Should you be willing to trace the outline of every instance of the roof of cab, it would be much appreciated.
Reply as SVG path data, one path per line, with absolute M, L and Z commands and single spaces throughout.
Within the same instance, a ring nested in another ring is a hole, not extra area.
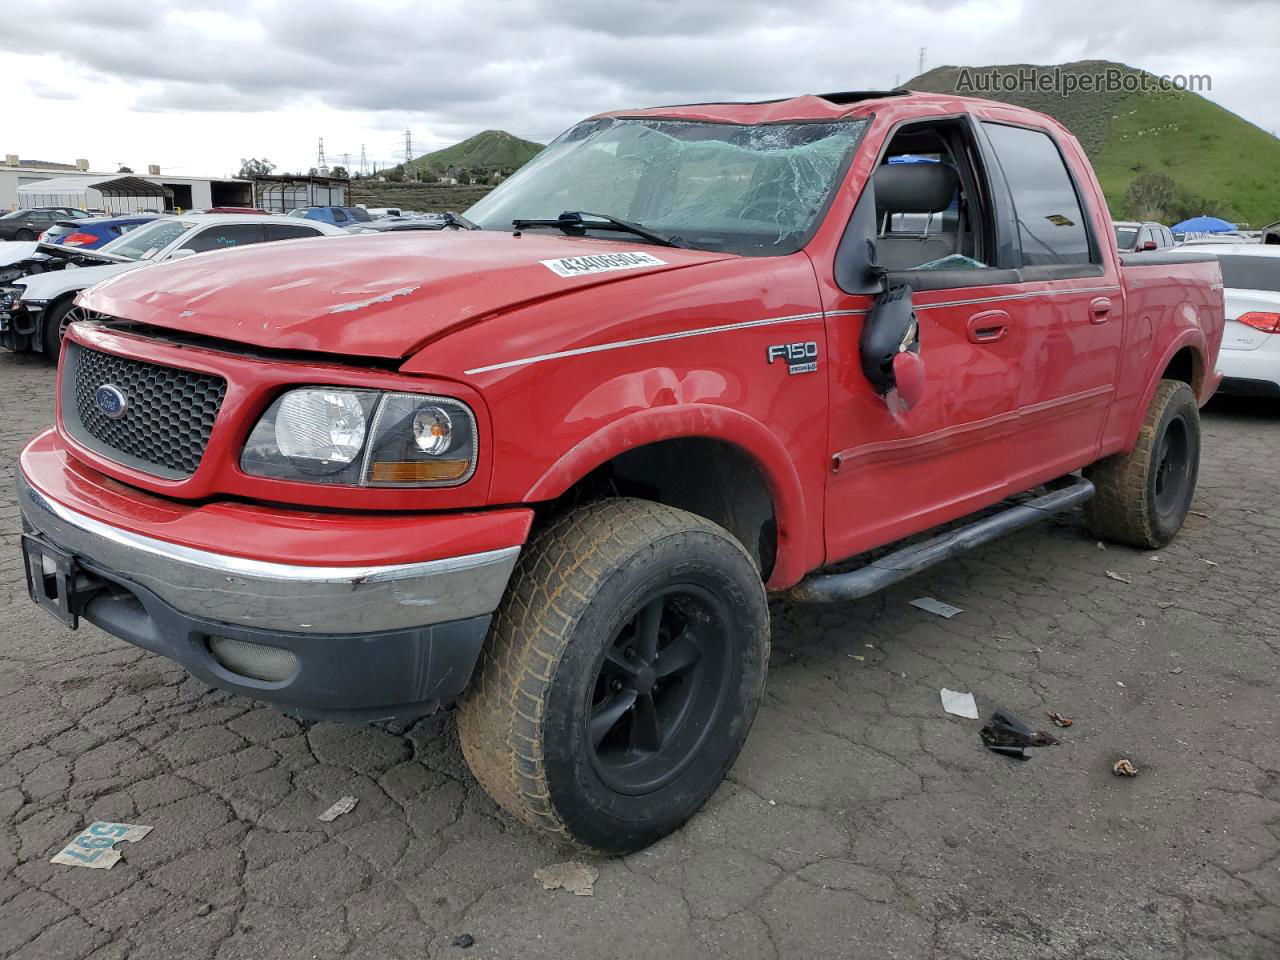
M 607 111 L 596 117 L 662 117 L 725 123 L 754 124 L 779 122 L 832 120 L 869 115 L 883 109 L 924 108 L 925 113 L 957 111 L 976 105 L 1012 110 L 1038 116 L 1034 112 L 1003 103 L 947 94 L 924 93 L 904 90 L 852 91 L 822 94 L 808 94 L 787 98 L 755 102 L 708 102 Z

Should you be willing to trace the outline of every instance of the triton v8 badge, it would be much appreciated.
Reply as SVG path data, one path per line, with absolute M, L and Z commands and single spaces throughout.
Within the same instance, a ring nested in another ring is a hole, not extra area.
M 768 346 L 767 351 L 768 361 L 771 365 L 778 360 L 785 360 L 790 374 L 812 373 L 817 371 L 818 344 L 813 341 L 808 341 Z

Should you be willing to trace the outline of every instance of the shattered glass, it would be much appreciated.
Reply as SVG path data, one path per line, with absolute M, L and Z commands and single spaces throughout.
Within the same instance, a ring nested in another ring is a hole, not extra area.
M 553 219 L 567 211 L 586 211 L 611 215 L 677 236 L 693 247 L 742 253 L 773 254 L 793 252 L 800 247 L 820 215 L 865 127 L 865 121 L 847 121 L 745 125 L 678 120 L 608 119 L 581 123 L 559 138 L 509 180 L 467 211 L 467 218 L 487 229 L 510 229 L 512 219 Z

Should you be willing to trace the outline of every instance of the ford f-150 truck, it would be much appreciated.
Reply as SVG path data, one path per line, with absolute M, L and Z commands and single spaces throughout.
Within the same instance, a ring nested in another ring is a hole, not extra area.
M 1200 453 L 1199 407 L 1214 391 L 1224 309 L 1218 265 L 1210 259 L 1118 253 L 1104 198 L 1076 139 L 1045 115 L 981 100 L 893 92 L 810 95 L 767 103 L 711 103 L 607 113 L 576 125 L 440 233 L 350 237 L 218 253 L 115 277 L 81 295 L 59 369 L 57 423 L 23 450 L 18 478 L 29 589 L 36 601 L 74 628 L 79 619 L 178 662 L 203 681 L 316 718 L 409 719 L 456 702 L 462 747 L 479 781 L 501 805 L 536 828 L 594 851 L 632 851 L 675 829 L 723 779 L 749 732 L 769 657 L 768 592 L 826 601 L 863 595 L 994 536 L 1080 504 L 1093 535 L 1149 549 L 1176 534 L 1193 498 Z

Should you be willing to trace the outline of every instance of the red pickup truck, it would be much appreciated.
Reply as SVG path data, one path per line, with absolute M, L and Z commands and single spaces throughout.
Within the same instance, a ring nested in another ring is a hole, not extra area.
M 813 95 L 766 103 L 714 103 L 625 111 L 584 120 L 442 232 L 327 239 L 323 268 L 302 241 L 213 254 L 116 277 L 83 293 L 59 369 L 57 425 L 25 447 L 18 479 L 31 596 L 73 628 L 80 619 L 178 662 L 206 682 L 316 718 L 408 719 L 456 702 L 462 747 L 478 779 L 501 805 L 536 828 L 596 851 L 634 850 L 676 828 L 713 792 L 740 751 L 761 695 L 769 652 L 769 591 L 821 601 L 860 596 L 973 545 L 1080 503 L 1094 535 L 1150 549 L 1178 531 L 1194 494 L 1200 450 L 1198 407 L 1214 392 L 1224 304 L 1215 261 L 1117 252 L 1102 193 L 1075 138 L 1049 118 L 1003 103 L 896 92 Z M 847 573 L 820 568 L 902 541 Z

